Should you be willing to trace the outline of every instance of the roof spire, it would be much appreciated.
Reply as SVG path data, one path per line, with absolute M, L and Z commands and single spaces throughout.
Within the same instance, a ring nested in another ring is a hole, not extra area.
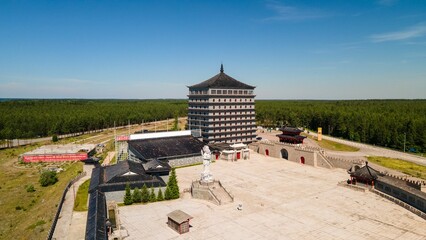
M 223 65 L 222 63 L 221 65 L 220 72 L 223 73 L 224 72 Z

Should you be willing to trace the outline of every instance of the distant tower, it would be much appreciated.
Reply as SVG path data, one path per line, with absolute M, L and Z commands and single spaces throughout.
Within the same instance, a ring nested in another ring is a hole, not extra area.
M 252 142 L 256 136 L 255 107 L 255 102 L 254 87 L 241 82 L 231 77 L 224 73 L 223 63 L 221 64 L 220 73 L 205 81 L 188 87 L 189 89 L 188 125 L 191 130 L 196 131 L 200 129 L 203 141 L 207 143 L 212 142 L 218 142 L 235 143 L 239 142 L 248 143 Z

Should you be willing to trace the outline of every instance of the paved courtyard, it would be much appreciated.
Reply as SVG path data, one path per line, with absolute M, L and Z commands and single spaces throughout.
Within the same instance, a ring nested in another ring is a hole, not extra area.
M 235 203 L 219 206 L 208 202 L 191 198 L 189 192 L 177 200 L 141 205 L 124 206 L 119 208 L 122 224 L 128 231 L 129 235 L 128 239 L 405 239 L 426 239 L 426 221 L 416 215 L 389 201 L 369 192 L 364 193 L 338 186 L 337 183 L 348 178 L 347 173 L 341 169 L 330 170 L 297 164 L 280 159 L 263 156 L 252 152 L 252 159 L 235 162 L 218 161 L 210 166 L 215 179 L 219 179 L 223 184 L 235 197 Z M 177 208 L 195 217 L 190 222 L 190 232 L 180 235 L 168 227 L 166 215 Z M 199 178 L 202 166 L 177 169 L 180 190 L 190 187 L 191 181 Z M 243 211 L 235 209 L 239 203 L 243 204 Z

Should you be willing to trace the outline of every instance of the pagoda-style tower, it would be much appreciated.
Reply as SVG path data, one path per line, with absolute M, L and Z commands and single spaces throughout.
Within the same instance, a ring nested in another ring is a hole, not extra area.
M 190 130 L 195 131 L 200 131 L 204 142 L 209 143 L 225 142 L 228 143 L 251 143 L 255 138 L 256 134 L 254 87 L 243 83 L 231 77 L 224 73 L 223 65 L 221 64 L 220 73 L 205 81 L 188 87 L 189 89 L 188 125 Z

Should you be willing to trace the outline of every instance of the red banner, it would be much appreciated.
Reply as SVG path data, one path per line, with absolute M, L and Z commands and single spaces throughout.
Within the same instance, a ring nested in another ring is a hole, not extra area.
M 62 154 L 42 155 L 31 155 L 23 156 L 23 161 L 26 162 L 47 162 L 66 161 L 75 161 L 84 160 L 88 158 L 88 157 L 87 153 L 77 153 L 73 154 Z
M 129 136 L 125 135 L 120 135 L 122 136 L 116 136 L 116 141 L 128 141 L 129 140 Z

